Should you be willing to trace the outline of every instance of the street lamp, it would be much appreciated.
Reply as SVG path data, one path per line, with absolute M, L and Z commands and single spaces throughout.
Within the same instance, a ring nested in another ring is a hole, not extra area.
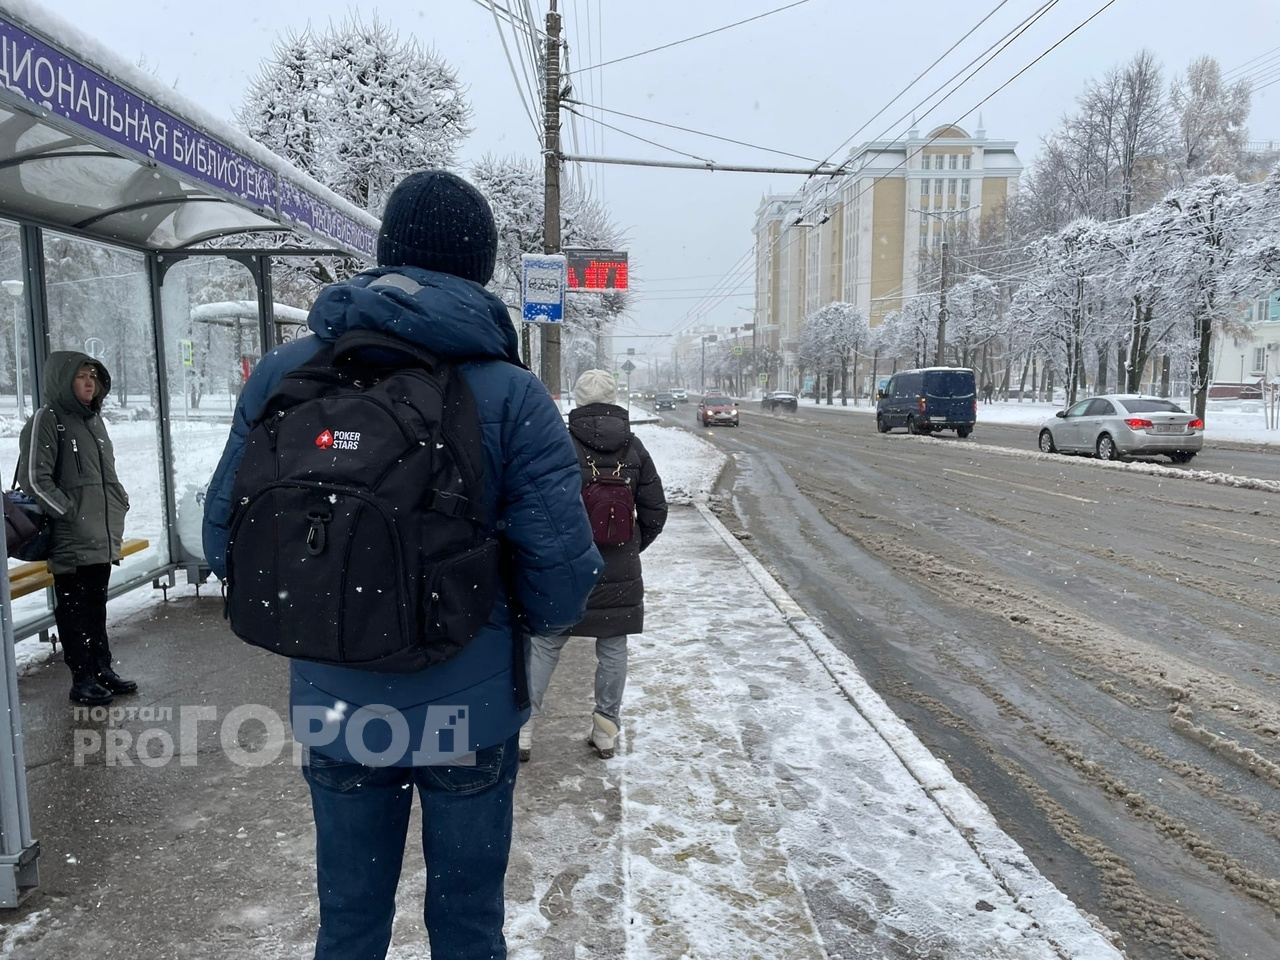
M 20 302 L 23 296 L 25 286 L 22 280 L 7 280 L 0 283 L 4 288 L 14 299 L 13 307 L 14 319 L 13 323 L 14 345 L 15 379 L 15 395 L 18 417 L 25 420 L 25 407 L 23 395 L 22 379 L 23 359 L 21 355 L 20 336 Z
M 705 335 L 701 337 L 702 347 L 702 373 L 701 377 L 702 383 L 702 391 L 705 395 L 706 389 L 705 362 L 706 354 L 706 346 L 707 342 L 716 342 L 719 336 L 714 335 Z

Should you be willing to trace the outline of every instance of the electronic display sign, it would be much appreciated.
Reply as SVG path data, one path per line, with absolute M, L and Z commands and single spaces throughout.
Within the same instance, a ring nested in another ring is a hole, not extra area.
M 579 250 L 565 249 L 568 265 L 568 289 L 583 292 L 610 292 L 628 289 L 628 254 L 623 252 L 600 250 Z

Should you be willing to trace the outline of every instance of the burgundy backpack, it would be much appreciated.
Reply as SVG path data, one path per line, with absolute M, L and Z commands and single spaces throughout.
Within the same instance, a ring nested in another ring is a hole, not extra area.
M 586 457 L 579 448 L 579 456 L 591 470 L 591 476 L 582 489 L 582 496 L 591 526 L 594 544 L 605 546 L 615 546 L 630 542 L 634 536 L 636 519 L 635 498 L 629 479 L 622 475 L 622 465 L 629 447 L 629 442 L 620 452 L 618 462 L 612 472 L 601 472 L 592 458 Z

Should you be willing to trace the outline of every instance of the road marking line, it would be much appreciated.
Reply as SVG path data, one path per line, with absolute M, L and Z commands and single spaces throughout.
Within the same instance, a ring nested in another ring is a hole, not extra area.
M 1193 527 L 1197 527 L 1216 532 L 1229 534 L 1240 538 L 1272 544 L 1280 544 L 1280 540 L 1260 536 L 1241 531 L 1234 530 L 1200 522 L 1188 521 L 1183 522 L 1188 526 Z
M 1002 482 L 1008 485 L 1035 492 L 1064 498 L 1083 503 L 1095 504 L 1100 501 L 1051 491 L 1038 487 L 1011 482 L 1004 479 Z M 990 482 L 992 478 L 973 474 L 949 468 L 944 468 L 943 473 L 954 473 L 974 479 Z

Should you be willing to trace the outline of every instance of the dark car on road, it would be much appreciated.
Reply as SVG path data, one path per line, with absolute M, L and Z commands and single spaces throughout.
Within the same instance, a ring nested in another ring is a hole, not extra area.
M 772 411 L 780 408 L 794 412 L 798 406 L 798 398 L 793 392 L 777 390 L 765 393 L 761 401 L 761 410 Z
M 1039 447 L 1043 453 L 1075 453 L 1093 455 L 1105 460 L 1150 456 L 1168 456 L 1174 463 L 1188 463 L 1202 449 L 1204 438 L 1204 421 L 1172 401 L 1163 398 L 1135 395 L 1104 395 L 1081 400 L 1043 424 L 1039 434 Z
M 674 410 L 676 401 L 672 393 L 668 392 L 659 392 L 655 395 L 654 402 L 654 406 L 655 410 L 669 409 Z
M 910 434 L 929 434 L 937 430 L 953 429 L 961 439 L 970 434 L 976 422 L 977 396 L 974 370 L 968 368 L 932 367 L 903 371 L 893 374 L 885 388 L 877 393 L 876 425 L 879 432 L 884 433 L 895 427 L 905 427 Z

